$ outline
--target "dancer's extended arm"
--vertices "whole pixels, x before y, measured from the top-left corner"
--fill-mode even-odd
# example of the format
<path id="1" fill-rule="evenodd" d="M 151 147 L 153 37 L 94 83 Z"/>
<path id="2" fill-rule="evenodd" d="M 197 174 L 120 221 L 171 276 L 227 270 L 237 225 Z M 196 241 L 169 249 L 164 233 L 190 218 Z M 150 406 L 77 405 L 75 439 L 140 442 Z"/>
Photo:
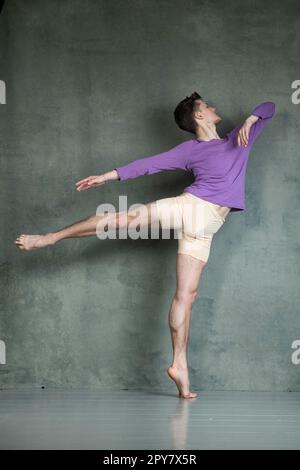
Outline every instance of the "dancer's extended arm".
<path id="1" fill-rule="evenodd" d="M 144 175 L 149 175 L 166 170 L 182 170 L 189 171 L 189 158 L 192 140 L 188 140 L 181 143 L 164 152 L 151 156 L 135 160 L 125 165 L 116 167 L 115 169 L 102 175 L 90 176 L 76 183 L 78 191 L 94 186 L 99 186 L 110 180 L 125 180 L 135 178 Z"/>

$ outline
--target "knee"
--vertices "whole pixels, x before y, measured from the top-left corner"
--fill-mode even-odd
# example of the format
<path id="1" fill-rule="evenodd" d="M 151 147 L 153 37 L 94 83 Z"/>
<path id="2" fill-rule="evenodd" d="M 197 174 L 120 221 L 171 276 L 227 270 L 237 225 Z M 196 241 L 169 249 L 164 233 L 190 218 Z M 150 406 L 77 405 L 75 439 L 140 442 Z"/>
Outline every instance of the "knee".
<path id="1" fill-rule="evenodd" d="M 186 290 L 177 290 L 175 294 L 175 300 L 179 303 L 185 306 L 187 306 L 189 307 L 193 305 L 196 299 L 198 294 L 197 290 L 192 289 L 188 289 Z"/>

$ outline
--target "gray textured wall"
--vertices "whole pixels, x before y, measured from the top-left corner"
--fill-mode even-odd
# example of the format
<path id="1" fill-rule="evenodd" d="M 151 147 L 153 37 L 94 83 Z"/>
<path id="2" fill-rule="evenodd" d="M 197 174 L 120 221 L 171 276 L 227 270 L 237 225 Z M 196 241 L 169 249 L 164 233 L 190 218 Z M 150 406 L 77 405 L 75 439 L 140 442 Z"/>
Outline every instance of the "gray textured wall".
<path id="1" fill-rule="evenodd" d="M 184 172 L 166 172 L 125 182 L 113 182 L 102 187 L 79 193 L 75 191 L 75 182 L 86 176 L 105 172 L 134 159 L 154 154 L 192 137 L 175 126 L 172 112 L 178 101 L 195 89 L 217 106 L 223 117 L 219 130 L 221 134 L 239 123 L 261 101 L 272 100 L 277 104 L 276 115 L 256 141 L 248 165 L 246 191 L 246 211 L 232 214 L 214 240 L 210 260 L 203 275 L 192 317 L 189 355 L 191 385 L 196 389 L 277 390 L 300 390 L 300 367 L 291 363 L 291 342 L 300 338 L 299 295 L 299 127 L 300 107 L 291 103 L 291 81 L 300 78 L 299 53 L 300 49 L 298 1 L 294 0 L 263 2 L 259 1 L 133 0 L 128 1 L 28 0 L 7 0 L 0 18 L 0 78 L 7 83 L 7 105 L 0 105 L 1 171 L 1 302 L 0 337 L 7 346 L 7 364 L 0 366 L 1 387 L 45 387 L 154 388 L 175 391 L 165 372 L 171 361 L 171 343 L 167 317 L 175 286 L 176 240 L 118 240 L 100 241 L 96 238 L 67 240 L 41 251 L 19 252 L 12 243 L 18 233 L 46 233 L 93 213 L 101 202 L 118 203 L 118 195 L 128 194 L 129 203 L 146 202 L 178 193 L 191 181 Z"/>

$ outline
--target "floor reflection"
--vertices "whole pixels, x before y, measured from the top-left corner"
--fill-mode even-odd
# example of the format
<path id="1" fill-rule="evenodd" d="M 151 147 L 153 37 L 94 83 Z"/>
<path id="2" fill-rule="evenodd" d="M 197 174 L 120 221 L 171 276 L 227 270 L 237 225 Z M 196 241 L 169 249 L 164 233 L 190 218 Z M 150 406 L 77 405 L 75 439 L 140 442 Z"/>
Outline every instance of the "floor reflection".
<path id="1" fill-rule="evenodd" d="M 187 443 L 189 424 L 189 416 L 192 411 L 193 403 L 200 399 L 197 397 L 189 399 L 178 398 L 178 402 L 176 411 L 173 417 L 169 417 L 170 432 L 172 444 L 173 449 L 187 449 Z"/>

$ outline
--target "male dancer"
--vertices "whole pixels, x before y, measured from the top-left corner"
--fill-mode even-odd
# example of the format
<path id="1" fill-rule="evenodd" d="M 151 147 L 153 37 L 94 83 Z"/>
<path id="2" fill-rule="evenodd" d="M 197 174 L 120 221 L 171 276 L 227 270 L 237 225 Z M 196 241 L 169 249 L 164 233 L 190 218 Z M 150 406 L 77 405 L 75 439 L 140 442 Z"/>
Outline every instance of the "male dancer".
<path id="1" fill-rule="evenodd" d="M 181 195 L 150 202 L 137 210 L 93 215 L 59 230 L 42 235 L 31 235 L 21 234 L 14 242 L 19 249 L 27 251 L 52 245 L 67 238 L 92 236 L 108 227 L 127 228 L 133 220 L 143 227 L 156 222 L 163 223 L 171 214 L 179 225 L 184 225 L 183 237 L 179 239 L 176 265 L 177 283 L 169 313 L 169 324 L 171 332 L 173 351 L 173 362 L 166 372 L 176 384 L 181 398 L 195 398 L 198 394 L 190 391 L 187 358 L 187 350 L 191 312 L 197 293 L 201 276 L 209 256 L 213 236 L 223 224 L 229 212 L 245 210 L 244 195 L 246 170 L 249 152 L 255 140 L 265 125 L 274 116 L 275 108 L 274 102 L 265 102 L 256 107 L 242 125 L 234 128 L 223 139 L 217 134 L 216 126 L 221 120 L 214 107 L 207 104 L 198 93 L 194 92 L 179 103 L 174 112 L 175 121 L 180 128 L 193 134 L 196 138 L 185 141 L 162 153 L 145 158 L 139 159 L 100 175 L 89 176 L 75 183 L 77 191 L 99 186 L 113 180 L 125 180 L 144 175 L 150 175 L 164 170 L 179 169 L 192 172 L 195 178 L 193 183 L 185 189 Z M 195 225 L 187 210 L 188 205 L 192 206 L 197 214 L 203 214 L 202 220 Z"/>

